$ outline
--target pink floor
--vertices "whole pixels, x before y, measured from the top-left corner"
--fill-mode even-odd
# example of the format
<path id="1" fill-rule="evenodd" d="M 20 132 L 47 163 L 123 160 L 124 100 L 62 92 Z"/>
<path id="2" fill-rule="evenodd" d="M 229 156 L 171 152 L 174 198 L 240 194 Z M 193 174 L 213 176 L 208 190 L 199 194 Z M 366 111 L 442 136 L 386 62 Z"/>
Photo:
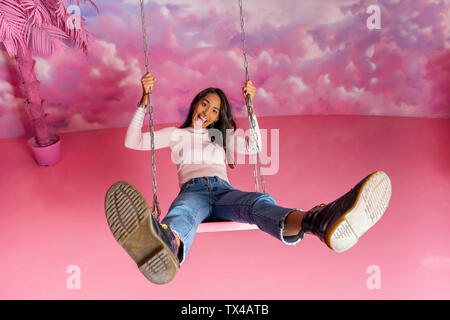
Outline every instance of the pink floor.
<path id="1" fill-rule="evenodd" d="M 198 234 L 187 259 L 174 281 L 164 286 L 153 285 L 144 278 L 122 248 L 116 243 L 105 221 L 103 203 L 106 190 L 117 180 L 131 181 L 149 200 L 152 195 L 150 153 L 125 149 L 123 142 L 126 128 L 88 131 L 61 134 L 63 160 L 53 167 L 38 167 L 26 145 L 27 137 L 0 140 L 1 155 L 0 160 L 0 299 L 325 299 L 450 299 L 450 120 L 390 117 L 346 116 L 260 117 L 260 128 L 280 128 L 280 163 L 277 175 L 266 176 L 267 190 L 282 206 L 308 209 L 317 204 L 334 200 L 371 172 L 381 169 L 390 176 L 393 189 L 390 205 L 381 221 L 363 237 L 355 247 L 342 254 L 332 252 L 316 238 L 308 235 L 296 246 L 287 246 L 258 230 Z M 175 165 L 171 162 L 169 149 L 157 151 L 159 201 L 164 214 L 178 191 Z M 236 188 L 253 191 L 253 165 L 242 165 L 234 170 L 229 170 L 230 183 Z M 80 267 L 80 289 L 69 289 L 67 283 L 72 265 Z M 369 285 L 375 276 L 378 281 L 377 289 Z M 238 119 L 238 126 L 246 127 L 246 119 Z"/>

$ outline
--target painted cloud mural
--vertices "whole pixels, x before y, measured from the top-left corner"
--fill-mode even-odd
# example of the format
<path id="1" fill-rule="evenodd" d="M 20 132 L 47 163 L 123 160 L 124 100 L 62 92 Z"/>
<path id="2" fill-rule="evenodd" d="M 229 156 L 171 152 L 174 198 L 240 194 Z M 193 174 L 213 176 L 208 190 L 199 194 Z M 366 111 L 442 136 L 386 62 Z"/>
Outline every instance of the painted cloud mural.
<path id="1" fill-rule="evenodd" d="M 250 77 L 259 89 L 255 98 L 255 112 L 259 116 L 322 114 L 344 114 L 413 117 L 450 118 L 450 0 L 302 0 L 269 1 L 265 0 L 244 0 Z M 145 60 L 142 42 L 139 0 L 110 1 L 96 0 L 100 13 L 86 5 L 79 7 L 91 37 L 88 55 L 61 46 L 57 52 L 48 57 L 35 55 L 37 76 L 41 83 L 41 93 L 46 102 L 47 119 L 53 131 L 63 132 L 127 126 L 141 94 L 140 78 L 145 72 Z M 247 116 L 240 90 L 245 79 L 243 67 L 238 2 L 218 0 L 148 0 L 145 5 L 147 23 L 151 71 L 157 78 L 153 96 L 156 123 L 180 122 L 184 120 L 191 100 L 198 91 L 210 86 L 221 87 L 229 95 L 235 117 Z M 24 107 L 24 98 L 14 61 L 0 45 L 0 139 L 33 134 Z M 379 28 L 369 28 L 370 19 L 374 17 L 368 8 L 374 5 L 379 8 Z"/>

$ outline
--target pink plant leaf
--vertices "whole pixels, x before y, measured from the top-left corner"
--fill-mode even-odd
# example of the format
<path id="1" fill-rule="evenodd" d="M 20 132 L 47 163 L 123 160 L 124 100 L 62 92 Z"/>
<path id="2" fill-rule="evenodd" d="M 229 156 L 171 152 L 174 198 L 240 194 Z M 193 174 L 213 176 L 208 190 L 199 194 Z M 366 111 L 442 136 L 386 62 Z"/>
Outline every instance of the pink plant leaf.
<path id="1" fill-rule="evenodd" d="M 51 16 L 48 10 L 43 4 L 40 0 L 21 0 L 22 5 L 25 10 L 25 11 L 28 16 L 29 23 L 33 25 L 37 25 L 41 27 L 43 23 L 50 23 L 51 21 Z"/>
<path id="2" fill-rule="evenodd" d="M 80 17 L 80 29 L 74 28 L 70 30 L 67 25 L 67 19 L 71 16 L 63 0 L 0 0 L 0 43 L 3 44 L 8 54 L 13 57 L 16 57 L 20 49 L 23 53 L 25 59 L 32 59 L 30 51 L 30 47 L 40 54 L 52 54 L 55 48 L 55 41 L 65 41 L 70 40 L 70 44 L 82 49 L 86 54 L 88 43 L 88 33 L 84 26 L 84 18 Z M 34 103 L 30 105 L 29 111 L 39 111 L 33 113 L 37 116 L 32 116 L 33 112 L 28 112 L 34 125 L 36 141 L 41 145 L 47 145 L 50 140 L 43 111 L 42 106 Z M 34 71 L 23 74 L 23 81 L 29 83 L 33 82 L 36 77 Z M 92 0 L 87 1 L 95 7 L 98 13 L 98 8 Z M 30 96 L 30 92 L 27 92 L 27 96 Z M 17 61 L 21 64 L 22 59 Z"/>
<path id="3" fill-rule="evenodd" d="M 0 42 L 4 43 L 5 48 L 10 56 L 17 55 L 17 48 L 23 48 L 30 46 L 38 52 L 45 54 L 53 51 L 54 47 L 54 40 L 57 39 L 65 43 L 64 41 L 72 38 L 70 45 L 87 52 L 88 38 L 89 33 L 85 29 L 84 18 L 80 17 L 81 26 L 79 30 L 74 29 L 70 30 L 67 25 L 67 21 L 71 16 L 63 0 L 0 0 Z M 98 8 L 92 0 L 83 0 L 84 3 L 89 2 L 98 12 Z M 68 0 L 69 3 L 74 3 L 74 0 Z M 76 0 L 77 6 L 81 2 Z"/>
<path id="4" fill-rule="evenodd" d="M 25 45 L 26 17 L 22 7 L 17 1 L 9 0 L 4 1 L 0 1 L 0 41 L 3 42 L 7 51 L 10 56 L 13 56 L 17 54 L 17 49 L 20 47 Z"/>
<path id="5" fill-rule="evenodd" d="M 48 55 L 53 53 L 55 48 L 55 40 L 64 39 L 68 39 L 69 35 L 62 30 L 50 24 L 43 24 L 41 27 L 33 26 L 32 35 L 33 33 L 32 42 L 32 48 L 39 54 Z"/>

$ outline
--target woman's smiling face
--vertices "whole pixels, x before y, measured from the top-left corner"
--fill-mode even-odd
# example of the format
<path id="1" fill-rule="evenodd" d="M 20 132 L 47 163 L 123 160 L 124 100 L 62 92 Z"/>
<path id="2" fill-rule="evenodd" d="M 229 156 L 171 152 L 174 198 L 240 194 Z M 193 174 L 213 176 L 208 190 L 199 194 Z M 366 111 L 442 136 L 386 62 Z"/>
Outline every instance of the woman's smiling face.
<path id="1" fill-rule="evenodd" d="M 213 93 L 209 93 L 202 98 L 201 98 L 199 102 L 195 105 L 192 120 L 190 126 L 196 129 L 206 128 L 211 124 L 219 119 L 220 111 L 221 99 L 217 94 Z"/>

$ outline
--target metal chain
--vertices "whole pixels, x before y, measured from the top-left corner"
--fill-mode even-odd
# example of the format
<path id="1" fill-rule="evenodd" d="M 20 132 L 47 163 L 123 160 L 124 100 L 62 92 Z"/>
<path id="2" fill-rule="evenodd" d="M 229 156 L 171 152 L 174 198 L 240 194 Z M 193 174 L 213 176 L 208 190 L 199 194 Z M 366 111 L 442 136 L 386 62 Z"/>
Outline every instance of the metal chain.
<path id="1" fill-rule="evenodd" d="M 149 99 L 149 120 L 151 141 L 152 161 L 153 194 L 153 202 L 152 211 L 154 214 L 156 208 L 156 219 L 160 219 L 161 212 L 157 196 L 156 166 L 155 158 L 154 137 L 153 110 L 151 99 L 151 91 L 148 95 Z M 249 123 L 254 143 L 255 142 L 257 149 L 257 161 L 260 173 L 263 192 L 265 193 L 265 183 L 261 165 L 259 145 L 256 143 L 257 139 L 255 130 L 255 126 L 252 115 L 253 113 L 253 104 L 250 95 L 247 95 L 248 104 L 247 105 L 249 117 Z M 248 68 L 247 53 L 244 24 L 242 0 L 239 0 L 241 29 L 241 35 L 243 46 L 244 65 L 246 78 L 246 81 L 250 80 Z M 145 22 L 144 5 L 143 0 L 140 0 L 141 16 L 143 40 L 145 57 L 146 61 L 145 61 L 147 73 L 149 72 L 149 56 L 148 51 L 146 29 Z M 258 189 L 258 184 L 256 170 L 256 164 L 254 164 L 255 190 L 256 192 Z"/>
<path id="2" fill-rule="evenodd" d="M 245 27 L 243 13 L 243 7 L 242 0 L 239 0 L 240 17 L 241 31 L 241 37 L 243 48 L 244 68 L 245 69 L 246 81 L 250 80 L 248 66 L 247 55 L 246 36 L 245 31 Z"/>
<path id="3" fill-rule="evenodd" d="M 252 115 L 254 114 L 253 107 L 253 103 L 250 94 L 248 94 L 247 99 L 248 103 L 247 104 L 249 120 L 250 132 L 252 133 L 252 137 L 257 149 L 257 163 L 259 167 L 259 174 L 260 174 L 263 193 L 265 193 L 265 185 L 264 176 L 262 173 L 262 169 L 260 157 L 260 151 L 255 130 L 254 120 Z M 243 7 L 242 0 L 238 0 L 239 4 L 240 13 L 241 35 L 242 45 L 242 49 L 244 61 L 244 67 L 245 71 L 246 81 L 250 80 L 248 67 L 247 54 L 246 38 L 244 18 L 243 13 Z M 258 189 L 258 185 L 256 164 L 255 162 L 253 173 L 254 171 L 255 189 L 256 193 Z"/>
<path id="4" fill-rule="evenodd" d="M 153 199 L 152 212 L 154 215 L 156 211 L 156 220 L 160 221 L 161 211 L 157 197 L 157 192 L 156 169 L 155 155 L 154 136 L 153 111 L 153 108 L 151 98 L 151 90 L 148 94 L 149 102 L 149 121 L 151 141 L 152 161 L 152 167 L 153 189 Z M 149 56 L 147 42 L 147 38 L 143 0 L 140 0 L 141 18 L 142 25 L 143 43 L 144 47 L 146 70 L 148 74 L 149 71 Z"/>

